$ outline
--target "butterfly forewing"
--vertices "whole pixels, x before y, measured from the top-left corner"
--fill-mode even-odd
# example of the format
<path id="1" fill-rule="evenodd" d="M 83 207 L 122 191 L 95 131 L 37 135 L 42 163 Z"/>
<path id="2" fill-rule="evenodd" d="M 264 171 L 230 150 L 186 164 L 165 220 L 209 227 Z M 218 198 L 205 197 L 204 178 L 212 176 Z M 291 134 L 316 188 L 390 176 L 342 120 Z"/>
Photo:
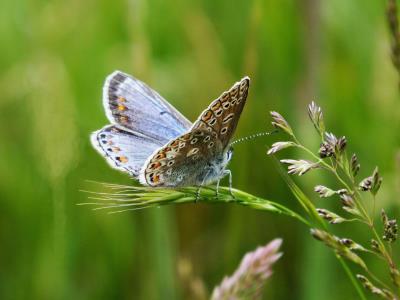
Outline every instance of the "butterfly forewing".
<path id="1" fill-rule="evenodd" d="M 224 149 L 227 147 L 232 137 L 235 130 L 242 111 L 247 98 L 250 80 L 248 77 L 244 77 L 241 81 L 234 84 L 229 90 L 224 92 L 220 97 L 213 101 L 194 123 L 191 130 L 203 128 L 210 131 L 219 139 Z"/>
<path id="2" fill-rule="evenodd" d="M 153 154 L 145 164 L 139 177 L 140 181 L 144 184 L 152 186 L 175 186 L 202 185 L 204 179 L 211 175 L 209 173 L 219 169 L 214 167 L 218 160 L 223 154 L 234 132 L 247 97 L 249 82 L 249 78 L 245 77 L 241 81 L 236 83 L 231 89 L 225 92 L 217 99 L 212 102 L 207 109 L 203 112 L 190 130 L 186 133 L 173 140 Z"/>
<path id="3" fill-rule="evenodd" d="M 168 141 L 177 137 L 185 132 L 191 127 L 191 123 L 173 107 L 156 92 L 139 80 L 119 71 L 116 71 L 108 76 L 105 83 L 103 93 L 103 102 L 107 116 L 111 122 L 116 124 L 131 131 L 136 132 L 155 139 L 163 140 L 164 144 Z"/>

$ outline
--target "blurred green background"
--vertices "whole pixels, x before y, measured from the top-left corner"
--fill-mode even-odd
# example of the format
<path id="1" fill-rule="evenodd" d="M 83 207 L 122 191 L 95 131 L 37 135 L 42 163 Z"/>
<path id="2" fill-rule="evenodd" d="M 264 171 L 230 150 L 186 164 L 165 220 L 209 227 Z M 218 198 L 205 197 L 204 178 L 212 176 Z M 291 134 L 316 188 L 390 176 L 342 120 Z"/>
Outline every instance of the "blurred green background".
<path id="1" fill-rule="evenodd" d="M 268 111 L 280 111 L 312 149 L 318 150 L 318 139 L 307 119 L 306 105 L 314 100 L 323 107 L 327 126 L 333 132 L 347 137 L 350 151 L 357 152 L 362 165 L 361 175 L 366 177 L 377 164 L 385 178 L 379 203 L 393 213 L 399 209 L 399 104 L 397 76 L 390 62 L 390 46 L 385 19 L 385 1 L 371 0 L 311 0 L 191 1 L 177 0 L 85 1 L 5 0 L 0 3 L 0 262 L 0 299 L 199 299 L 236 268 L 243 254 L 276 237 L 283 237 L 283 255 L 265 289 L 265 299 L 353 299 L 356 294 L 348 279 L 331 252 L 310 237 L 307 228 L 289 218 L 233 205 L 215 205 L 195 204 L 157 208 L 113 215 L 75 204 L 87 201 L 87 195 L 79 191 L 89 188 L 86 179 L 132 185 L 128 176 L 111 169 L 89 144 L 89 134 L 107 123 L 101 103 L 102 85 L 106 76 L 117 68 L 130 73 L 148 83 L 191 120 L 225 89 L 244 75 L 249 75 L 252 80 L 249 98 L 238 127 L 236 137 L 270 129 Z M 267 146 L 284 136 L 275 136 L 237 145 L 231 165 L 235 187 L 279 202 L 301 212 L 266 152 Z M 321 206 L 338 209 L 339 201 L 316 198 L 311 189 L 317 184 L 329 185 L 332 179 L 317 171 L 297 180 Z M 339 225 L 336 230 L 367 244 L 370 237 L 363 228 L 353 225 Z M 287 151 L 281 157 L 302 157 L 299 152 Z"/>

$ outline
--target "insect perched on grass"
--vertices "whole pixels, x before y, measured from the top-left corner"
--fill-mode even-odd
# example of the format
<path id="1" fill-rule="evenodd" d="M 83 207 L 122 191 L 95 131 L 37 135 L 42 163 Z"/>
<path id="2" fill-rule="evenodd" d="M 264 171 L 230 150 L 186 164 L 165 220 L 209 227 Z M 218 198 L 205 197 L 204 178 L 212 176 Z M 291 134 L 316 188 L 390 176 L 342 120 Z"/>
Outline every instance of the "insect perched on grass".
<path id="1" fill-rule="evenodd" d="M 103 103 L 107 117 L 112 124 L 104 127 L 91 135 L 92 144 L 106 159 L 112 167 L 128 173 L 144 185 L 154 187 L 167 187 L 202 186 L 217 182 L 217 193 L 220 179 L 229 174 L 230 189 L 232 184 L 231 173 L 226 167 L 232 156 L 232 148 L 230 143 L 247 98 L 250 79 L 246 77 L 236 83 L 208 106 L 193 124 L 189 121 L 156 92 L 137 79 L 119 71 L 116 71 L 107 77 L 103 91 Z"/>

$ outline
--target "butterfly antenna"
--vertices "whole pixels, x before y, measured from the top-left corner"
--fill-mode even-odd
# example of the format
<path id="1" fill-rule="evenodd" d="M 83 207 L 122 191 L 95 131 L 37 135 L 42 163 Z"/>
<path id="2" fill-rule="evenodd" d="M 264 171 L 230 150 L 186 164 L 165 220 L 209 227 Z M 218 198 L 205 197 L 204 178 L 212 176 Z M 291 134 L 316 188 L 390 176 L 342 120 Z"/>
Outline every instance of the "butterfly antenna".
<path id="1" fill-rule="evenodd" d="M 238 143 L 240 143 L 254 139 L 259 137 L 268 136 L 272 134 L 274 134 L 278 132 L 278 130 L 273 130 L 275 131 L 267 132 L 262 132 L 251 135 L 244 137 L 238 139 L 234 141 L 230 144 L 232 146 Z"/>

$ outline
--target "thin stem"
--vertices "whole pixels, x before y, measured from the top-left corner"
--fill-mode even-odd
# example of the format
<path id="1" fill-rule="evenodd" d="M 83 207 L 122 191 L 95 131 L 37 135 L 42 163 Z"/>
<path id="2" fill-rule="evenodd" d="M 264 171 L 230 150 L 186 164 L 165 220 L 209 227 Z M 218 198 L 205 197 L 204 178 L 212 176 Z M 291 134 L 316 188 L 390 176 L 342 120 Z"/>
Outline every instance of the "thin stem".
<path id="1" fill-rule="evenodd" d="M 361 287 L 359 283 L 345 261 L 344 262 L 343 258 L 338 255 L 336 255 L 337 258 L 341 264 L 350 280 L 355 288 L 361 300 L 367 300 L 366 295 L 365 297 L 364 291 Z"/>

